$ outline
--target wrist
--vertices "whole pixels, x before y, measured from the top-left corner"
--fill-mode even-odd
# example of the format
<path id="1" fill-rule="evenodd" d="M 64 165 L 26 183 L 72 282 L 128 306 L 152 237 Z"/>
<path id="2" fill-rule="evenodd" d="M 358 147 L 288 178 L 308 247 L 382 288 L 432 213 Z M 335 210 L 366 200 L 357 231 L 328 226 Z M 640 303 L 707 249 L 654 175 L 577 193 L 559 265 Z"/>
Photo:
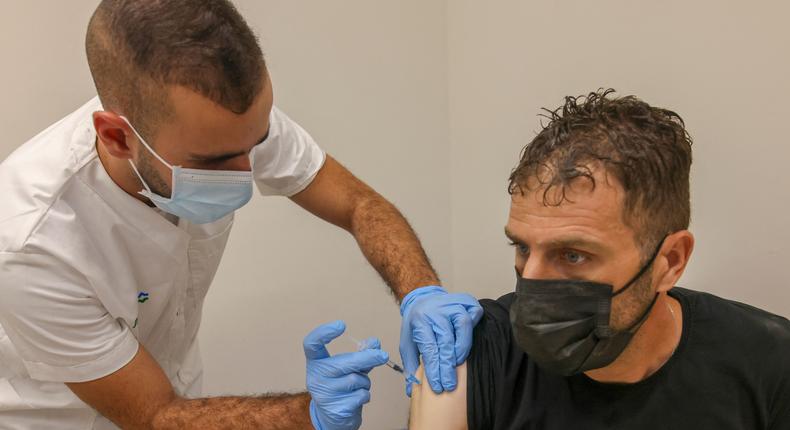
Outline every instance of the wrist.
<path id="1" fill-rule="evenodd" d="M 401 317 L 405 315 L 408 308 L 412 306 L 414 302 L 418 300 L 422 297 L 429 295 L 440 294 L 447 294 L 446 290 L 440 286 L 436 285 L 430 285 L 417 288 L 413 290 L 406 295 L 401 303 L 400 308 Z"/>

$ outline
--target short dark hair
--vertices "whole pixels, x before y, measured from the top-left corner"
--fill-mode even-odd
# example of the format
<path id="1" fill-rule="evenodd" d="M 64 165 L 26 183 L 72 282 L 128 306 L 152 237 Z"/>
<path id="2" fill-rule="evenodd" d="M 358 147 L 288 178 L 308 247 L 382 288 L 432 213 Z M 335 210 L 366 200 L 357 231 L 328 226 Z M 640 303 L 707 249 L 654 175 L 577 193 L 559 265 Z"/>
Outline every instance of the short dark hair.
<path id="1" fill-rule="evenodd" d="M 166 91 L 168 85 L 186 87 L 206 97 L 221 106 L 236 113 L 245 113 L 262 88 L 266 71 L 264 59 L 256 37 L 231 2 L 224 0 L 102 0 L 92 16 L 86 38 L 86 49 L 89 66 L 100 98 L 106 109 L 121 109 L 138 127 L 151 134 L 156 124 L 171 113 Z"/>
<path id="2" fill-rule="evenodd" d="M 508 193 L 531 191 L 528 184 L 530 179 L 536 179 L 538 185 L 532 188 L 543 188 L 543 203 L 547 205 L 560 205 L 566 198 L 566 190 L 575 179 L 585 178 L 596 187 L 591 166 L 600 165 L 621 184 L 625 191 L 623 221 L 635 230 L 637 243 L 648 253 L 668 234 L 689 228 L 690 216 L 689 172 L 692 160 L 691 148 L 692 140 L 681 117 L 673 111 L 651 106 L 634 96 L 612 97 L 613 89 L 601 90 L 577 97 L 567 96 L 563 105 L 553 110 L 545 109 L 542 115 L 548 122 L 531 142 L 523 148 L 519 164 L 510 174 Z M 549 199 L 550 189 L 559 190 L 555 199 Z"/>

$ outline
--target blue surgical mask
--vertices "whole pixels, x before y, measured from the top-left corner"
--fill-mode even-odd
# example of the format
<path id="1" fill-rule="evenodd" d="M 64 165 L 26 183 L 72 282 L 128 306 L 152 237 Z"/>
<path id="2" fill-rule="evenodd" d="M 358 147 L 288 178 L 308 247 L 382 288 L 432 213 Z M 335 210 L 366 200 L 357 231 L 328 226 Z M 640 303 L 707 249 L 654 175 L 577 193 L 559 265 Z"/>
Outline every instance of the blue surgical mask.
<path id="1" fill-rule="evenodd" d="M 121 117 L 126 121 L 145 148 L 172 171 L 171 197 L 169 198 L 153 193 L 130 158 L 129 162 L 134 171 L 140 179 L 145 189 L 138 193 L 150 199 L 159 209 L 171 214 L 188 220 L 196 224 L 203 224 L 216 221 L 245 205 L 251 199 L 253 191 L 253 179 L 251 171 L 229 171 L 194 169 L 184 168 L 172 165 L 166 161 L 151 148 L 126 118 Z"/>

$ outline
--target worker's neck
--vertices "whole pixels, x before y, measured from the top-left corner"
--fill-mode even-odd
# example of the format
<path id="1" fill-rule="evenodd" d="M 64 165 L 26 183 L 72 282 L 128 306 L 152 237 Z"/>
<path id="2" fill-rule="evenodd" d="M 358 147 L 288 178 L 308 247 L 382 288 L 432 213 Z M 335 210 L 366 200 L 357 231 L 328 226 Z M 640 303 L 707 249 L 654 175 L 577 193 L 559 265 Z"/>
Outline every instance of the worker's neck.
<path id="1" fill-rule="evenodd" d="M 585 372 L 587 376 L 599 382 L 608 383 L 635 383 L 645 379 L 661 368 L 670 358 L 680 341 L 682 330 L 682 310 L 679 302 L 665 293 L 661 293 L 647 319 L 634 336 L 628 346 L 614 362 L 605 367 Z"/>
<path id="2" fill-rule="evenodd" d="M 135 175 L 131 168 L 127 159 L 122 159 L 112 156 L 97 137 L 95 144 L 99 159 L 105 170 L 116 185 L 129 195 L 151 206 L 150 200 L 139 194 L 141 187 L 140 179 Z"/>

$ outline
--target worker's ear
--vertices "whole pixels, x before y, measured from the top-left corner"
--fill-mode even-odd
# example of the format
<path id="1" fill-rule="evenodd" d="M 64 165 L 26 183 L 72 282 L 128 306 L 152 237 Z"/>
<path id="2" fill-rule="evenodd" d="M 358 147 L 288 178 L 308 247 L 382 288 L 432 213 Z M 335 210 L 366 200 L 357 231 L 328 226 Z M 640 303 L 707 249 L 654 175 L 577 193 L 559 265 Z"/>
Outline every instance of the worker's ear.
<path id="1" fill-rule="evenodd" d="M 116 113 L 104 111 L 98 111 L 93 113 L 93 123 L 97 134 L 98 144 L 102 145 L 113 157 L 124 159 L 132 159 L 133 152 L 127 143 L 127 139 L 134 134 L 129 124 L 125 121 Z"/>

